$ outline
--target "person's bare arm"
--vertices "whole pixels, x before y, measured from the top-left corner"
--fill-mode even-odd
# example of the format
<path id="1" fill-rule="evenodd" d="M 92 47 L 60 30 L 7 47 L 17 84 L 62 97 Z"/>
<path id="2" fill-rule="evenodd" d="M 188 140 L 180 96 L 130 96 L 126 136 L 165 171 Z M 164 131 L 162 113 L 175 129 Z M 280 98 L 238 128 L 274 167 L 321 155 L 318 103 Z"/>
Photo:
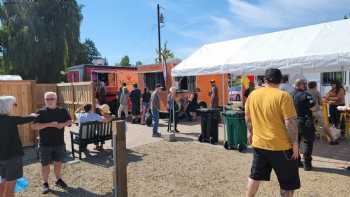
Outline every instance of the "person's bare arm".
<path id="1" fill-rule="evenodd" d="M 72 120 L 68 120 L 68 121 L 62 123 L 58 123 L 56 127 L 59 129 L 61 129 L 67 126 L 73 125 L 72 124 Z"/>
<path id="2" fill-rule="evenodd" d="M 247 133 L 248 143 L 251 144 L 252 144 L 252 140 L 253 132 L 252 124 L 250 116 L 250 114 L 248 113 L 245 114 L 245 119 L 247 127 Z"/>
<path id="3" fill-rule="evenodd" d="M 298 125 L 297 120 L 294 116 L 294 118 L 285 119 L 285 123 L 287 130 L 287 134 L 290 142 L 293 146 L 293 154 L 292 158 L 294 159 L 298 159 L 299 155 L 298 135 L 299 135 L 298 130 Z"/>

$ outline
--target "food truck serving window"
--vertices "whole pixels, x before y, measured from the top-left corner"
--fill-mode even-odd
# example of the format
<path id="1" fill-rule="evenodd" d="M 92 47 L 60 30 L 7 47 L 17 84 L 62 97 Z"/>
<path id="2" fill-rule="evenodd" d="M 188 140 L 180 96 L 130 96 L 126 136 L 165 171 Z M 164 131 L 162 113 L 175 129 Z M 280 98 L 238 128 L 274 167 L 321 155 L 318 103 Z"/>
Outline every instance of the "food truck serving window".
<path id="1" fill-rule="evenodd" d="M 165 83 L 163 73 L 161 72 L 155 72 L 153 73 L 145 73 L 144 76 L 144 82 L 146 86 L 147 87 L 151 90 L 153 90 L 155 89 L 155 85 L 159 83 L 160 84 L 164 87 L 165 87 Z"/>
<path id="2" fill-rule="evenodd" d="M 337 80 L 343 83 L 344 85 L 346 82 L 346 72 L 323 72 L 325 73 L 321 73 L 321 81 L 322 85 L 326 85 L 326 86 L 331 84 L 332 80 Z"/>
<path id="3" fill-rule="evenodd" d="M 181 91 L 195 91 L 196 89 L 196 77 L 194 76 L 187 76 L 185 77 L 175 77 L 175 81 L 177 82 L 178 86 L 178 90 Z"/>

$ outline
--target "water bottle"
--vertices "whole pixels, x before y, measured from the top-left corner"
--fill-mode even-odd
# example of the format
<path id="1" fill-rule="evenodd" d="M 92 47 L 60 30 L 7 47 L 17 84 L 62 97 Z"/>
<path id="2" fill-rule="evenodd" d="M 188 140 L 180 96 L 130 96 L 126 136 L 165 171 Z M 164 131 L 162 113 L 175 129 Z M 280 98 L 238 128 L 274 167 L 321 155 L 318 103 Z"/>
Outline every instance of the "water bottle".
<path id="1" fill-rule="evenodd" d="M 29 185 L 29 184 L 28 180 L 24 177 L 17 179 L 16 184 L 14 191 L 16 193 L 24 191 Z"/>

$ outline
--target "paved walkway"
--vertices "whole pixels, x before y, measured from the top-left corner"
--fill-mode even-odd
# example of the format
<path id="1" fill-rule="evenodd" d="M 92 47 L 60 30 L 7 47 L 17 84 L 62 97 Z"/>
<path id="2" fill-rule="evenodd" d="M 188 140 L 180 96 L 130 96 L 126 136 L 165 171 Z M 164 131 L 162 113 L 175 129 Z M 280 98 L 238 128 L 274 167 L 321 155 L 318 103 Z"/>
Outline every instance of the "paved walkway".
<path id="1" fill-rule="evenodd" d="M 336 166 L 340 168 L 350 164 L 350 141 L 347 140 L 336 146 L 331 146 L 319 140 L 315 142 L 314 151 L 314 162 L 319 163 L 319 165 L 327 167 L 328 166 Z M 167 133 L 167 120 L 160 120 L 160 131 L 163 136 L 162 138 L 156 138 L 152 137 L 152 127 L 148 127 L 143 125 L 127 123 L 126 143 L 127 149 L 131 149 L 143 145 L 161 141 L 164 137 Z M 200 126 L 200 122 L 195 122 L 185 123 L 181 123 L 177 126 L 181 133 L 177 133 L 176 136 L 178 141 L 189 141 L 198 142 L 198 137 L 200 134 L 201 129 Z M 222 123 L 219 126 L 219 145 L 216 146 L 221 148 L 223 143 L 224 137 L 224 129 Z M 71 150 L 70 139 L 70 135 L 67 129 L 65 137 L 66 137 L 67 149 L 69 151 Z M 107 141 L 104 147 L 106 150 L 111 149 L 111 141 Z M 89 145 L 88 149 L 93 150 L 94 145 Z M 73 127 L 68 130 L 77 129 L 76 127 Z"/>

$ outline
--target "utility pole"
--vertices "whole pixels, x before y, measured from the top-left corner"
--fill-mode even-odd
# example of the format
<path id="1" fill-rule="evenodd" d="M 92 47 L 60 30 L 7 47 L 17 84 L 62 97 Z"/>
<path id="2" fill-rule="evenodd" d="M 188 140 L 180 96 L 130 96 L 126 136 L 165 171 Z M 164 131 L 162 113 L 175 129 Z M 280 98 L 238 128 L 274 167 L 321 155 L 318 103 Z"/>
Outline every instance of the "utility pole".
<path id="1" fill-rule="evenodd" d="M 163 17 L 160 13 L 160 7 L 158 3 L 157 6 L 157 18 L 158 34 L 158 48 L 159 62 L 163 61 L 162 60 L 161 55 L 161 39 L 160 24 L 163 23 Z"/>

